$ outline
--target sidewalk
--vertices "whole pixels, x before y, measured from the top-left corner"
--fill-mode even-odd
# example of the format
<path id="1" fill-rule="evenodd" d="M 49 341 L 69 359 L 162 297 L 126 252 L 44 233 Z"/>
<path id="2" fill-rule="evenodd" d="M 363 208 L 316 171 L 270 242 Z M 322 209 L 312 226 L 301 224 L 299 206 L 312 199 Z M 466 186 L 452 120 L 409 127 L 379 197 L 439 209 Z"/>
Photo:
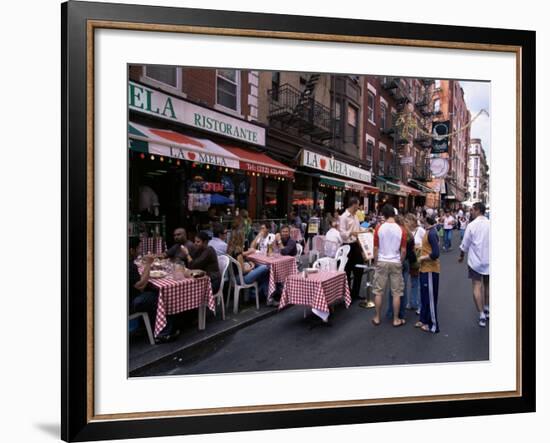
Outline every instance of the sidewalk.
<path id="1" fill-rule="evenodd" d="M 265 300 L 260 302 L 260 311 L 256 310 L 255 300 L 251 300 L 244 304 L 241 302 L 238 314 L 233 314 L 232 305 L 226 308 L 225 321 L 221 318 L 221 305 L 217 306 L 216 315 L 207 309 L 206 322 L 206 330 L 198 331 L 198 316 L 195 310 L 186 313 L 186 322 L 179 337 L 173 342 L 151 346 L 145 333 L 137 335 L 131 332 L 129 340 L 129 357 L 128 372 L 130 376 L 134 376 L 151 365 L 158 364 L 170 359 L 172 355 L 185 351 L 190 351 L 211 341 L 216 340 L 233 333 L 277 313 L 277 308 L 265 306 Z M 302 267 L 307 267 L 307 255 L 301 258 Z"/>

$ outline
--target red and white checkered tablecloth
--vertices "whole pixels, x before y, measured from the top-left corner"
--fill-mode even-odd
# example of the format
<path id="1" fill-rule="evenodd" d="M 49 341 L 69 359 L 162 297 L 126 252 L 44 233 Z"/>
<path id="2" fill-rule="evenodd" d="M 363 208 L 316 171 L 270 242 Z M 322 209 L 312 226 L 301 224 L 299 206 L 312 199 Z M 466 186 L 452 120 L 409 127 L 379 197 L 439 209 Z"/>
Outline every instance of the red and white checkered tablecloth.
<path id="1" fill-rule="evenodd" d="M 211 311 L 215 312 L 215 301 L 213 296 L 210 278 L 206 277 L 198 278 L 186 278 L 182 280 L 175 280 L 169 275 L 163 278 L 150 279 L 149 283 L 157 288 L 159 292 L 154 334 L 156 336 L 163 330 L 166 325 L 166 316 L 193 309 L 198 308 L 205 303 Z"/>
<path id="2" fill-rule="evenodd" d="M 276 283 L 284 283 L 288 276 L 298 273 L 296 259 L 294 256 L 284 256 L 276 254 L 269 256 L 257 253 L 255 253 L 247 258 L 257 264 L 262 264 L 270 267 L 269 284 L 269 294 L 272 294 L 276 288 Z"/>
<path id="3" fill-rule="evenodd" d="M 324 312 L 329 312 L 329 305 L 343 298 L 347 309 L 351 303 L 351 298 L 346 276 L 345 272 L 335 272 L 325 271 L 311 274 L 305 279 L 301 273 L 296 275 L 290 276 L 286 281 L 279 305 L 279 310 L 290 304 L 299 305 L 305 305 Z"/>
<path id="4" fill-rule="evenodd" d="M 164 252 L 165 248 L 165 243 L 162 237 L 142 237 L 138 249 L 138 254 L 143 256 L 149 253 L 154 254 L 160 254 Z"/>

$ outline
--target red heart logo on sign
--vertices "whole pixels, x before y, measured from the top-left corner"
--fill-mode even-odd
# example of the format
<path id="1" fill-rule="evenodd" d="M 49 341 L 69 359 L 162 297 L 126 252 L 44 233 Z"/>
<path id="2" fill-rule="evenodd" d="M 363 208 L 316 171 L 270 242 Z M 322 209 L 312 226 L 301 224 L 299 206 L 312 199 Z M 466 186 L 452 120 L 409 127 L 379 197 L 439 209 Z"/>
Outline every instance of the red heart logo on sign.
<path id="1" fill-rule="evenodd" d="M 194 160 L 196 158 L 196 154 L 192 152 L 188 152 L 187 155 L 190 160 Z"/>
<path id="2" fill-rule="evenodd" d="M 326 160 L 322 158 L 321 160 L 320 158 L 320 166 L 323 168 L 321 169 L 325 169 L 327 164 Z"/>

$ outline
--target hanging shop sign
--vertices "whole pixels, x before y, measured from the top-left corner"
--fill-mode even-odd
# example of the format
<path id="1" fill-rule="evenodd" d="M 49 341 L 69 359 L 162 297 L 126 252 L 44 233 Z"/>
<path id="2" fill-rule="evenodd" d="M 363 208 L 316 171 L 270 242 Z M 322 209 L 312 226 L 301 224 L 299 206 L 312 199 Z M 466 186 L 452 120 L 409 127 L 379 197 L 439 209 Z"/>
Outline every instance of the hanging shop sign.
<path id="1" fill-rule="evenodd" d="M 186 101 L 155 90 L 134 82 L 128 82 L 128 103 L 129 109 L 151 115 L 160 118 L 180 123 L 209 132 L 214 133 L 255 145 L 265 146 L 265 128 Z"/>
<path id="2" fill-rule="evenodd" d="M 448 152 L 448 137 L 446 137 L 450 131 L 450 121 L 444 121 L 442 122 L 434 122 L 432 128 L 432 136 L 433 134 L 432 142 L 432 146 L 431 153 L 441 153 Z"/>
<path id="3" fill-rule="evenodd" d="M 449 163 L 448 159 L 444 158 L 435 158 L 430 160 L 430 169 L 432 176 L 438 178 L 445 177 L 449 170 Z"/>
<path id="4" fill-rule="evenodd" d="M 311 151 L 303 149 L 301 155 L 301 165 L 303 166 L 346 177 L 354 180 L 358 180 L 366 183 L 370 183 L 372 178 L 370 171 L 350 165 L 346 163 L 333 158 L 327 157 Z"/>

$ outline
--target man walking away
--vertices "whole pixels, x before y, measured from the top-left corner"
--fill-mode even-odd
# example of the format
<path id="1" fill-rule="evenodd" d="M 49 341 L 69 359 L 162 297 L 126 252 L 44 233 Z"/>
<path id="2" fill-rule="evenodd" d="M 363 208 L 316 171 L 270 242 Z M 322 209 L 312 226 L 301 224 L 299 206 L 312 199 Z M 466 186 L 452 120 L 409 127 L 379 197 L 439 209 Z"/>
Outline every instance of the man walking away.
<path id="1" fill-rule="evenodd" d="M 435 333 L 439 332 L 439 323 L 437 314 L 438 292 L 439 285 L 440 263 L 439 256 L 440 254 L 438 236 L 436 227 L 437 223 L 434 217 L 426 217 L 426 233 L 423 238 L 420 256 L 420 277 L 421 297 L 420 320 L 414 326 L 419 327 L 424 331 Z"/>
<path id="2" fill-rule="evenodd" d="M 468 253 L 468 275 L 472 282 L 474 303 L 479 314 L 479 319 L 478 323 L 480 327 L 485 327 L 489 314 L 489 284 L 490 222 L 485 216 L 485 204 L 478 202 L 473 205 L 472 210 L 472 221 L 467 225 L 463 240 L 460 246 L 461 251 L 459 259 L 459 263 L 463 262 L 465 253 Z"/>
<path id="3" fill-rule="evenodd" d="M 380 325 L 380 319 L 382 299 L 389 281 L 391 291 L 393 298 L 393 326 L 398 327 L 405 324 L 405 320 L 399 318 L 401 299 L 404 293 L 404 281 L 402 273 L 402 264 L 406 255 L 407 233 L 396 222 L 394 209 L 391 205 L 387 204 L 382 207 L 382 214 L 385 218 L 385 222 L 376 228 L 374 235 L 374 258 L 376 263 L 373 284 L 373 290 L 376 313 L 371 322 L 376 326 Z"/>

